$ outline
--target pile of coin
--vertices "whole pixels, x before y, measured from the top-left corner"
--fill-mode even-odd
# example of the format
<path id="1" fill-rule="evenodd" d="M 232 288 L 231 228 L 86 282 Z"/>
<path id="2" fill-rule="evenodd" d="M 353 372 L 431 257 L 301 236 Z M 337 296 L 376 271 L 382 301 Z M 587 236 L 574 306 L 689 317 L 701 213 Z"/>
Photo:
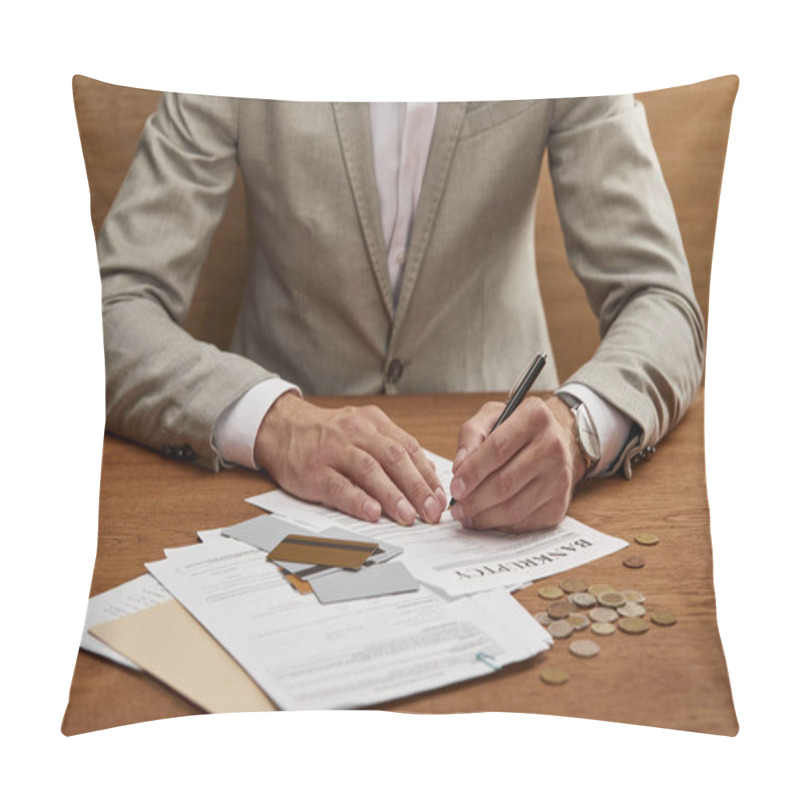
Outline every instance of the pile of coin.
<path id="1" fill-rule="evenodd" d="M 669 626 L 678 622 L 675 613 L 666 609 L 652 611 L 649 615 L 645 607 L 646 596 L 637 589 L 618 590 L 610 585 L 601 583 L 590 585 L 581 579 L 566 578 L 558 584 L 545 584 L 537 591 L 541 598 L 550 602 L 546 610 L 535 615 L 538 622 L 548 629 L 554 639 L 569 639 L 574 633 L 588 629 L 597 636 L 602 637 L 614 634 L 618 629 L 630 635 L 641 635 L 649 629 L 651 622 L 660 626 Z M 570 654 L 580 658 L 592 658 L 600 653 L 600 645 L 593 639 L 574 639 L 569 646 Z M 569 679 L 568 671 L 560 667 L 545 667 L 541 672 L 541 680 L 552 685 L 561 685 Z M 644 559 L 639 556 L 630 556 L 622 563 L 631 569 L 639 569 L 644 566 Z M 658 538 L 652 534 L 641 534 L 634 539 L 639 544 L 650 546 L 658 543 Z"/>

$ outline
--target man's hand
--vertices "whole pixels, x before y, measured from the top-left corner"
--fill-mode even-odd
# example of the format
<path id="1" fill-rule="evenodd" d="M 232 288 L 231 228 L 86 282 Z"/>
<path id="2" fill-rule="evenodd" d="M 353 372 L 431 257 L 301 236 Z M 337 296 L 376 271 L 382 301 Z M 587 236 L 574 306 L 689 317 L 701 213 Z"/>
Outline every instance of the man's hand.
<path id="1" fill-rule="evenodd" d="M 412 525 L 418 515 L 427 523 L 437 523 L 448 500 L 433 468 L 416 439 L 395 425 L 377 406 L 349 407 L 333 410 L 320 408 L 294 394 L 286 393 L 274 403 L 263 419 L 256 439 L 255 460 L 284 489 L 301 498 L 322 503 L 364 520 L 377 521 L 383 511 L 397 523 Z"/>
<path id="2" fill-rule="evenodd" d="M 474 417 L 464 424 L 459 434 L 451 493 L 456 502 L 451 514 L 466 527 L 478 529 L 496 529 L 516 533 L 554 526 L 566 516 L 575 484 L 584 476 L 585 463 L 576 440 L 574 417 L 565 404 L 554 395 L 544 400 L 537 397 L 528 397 L 508 419 L 489 435 L 491 428 L 503 409 L 503 403 L 486 403 Z"/>

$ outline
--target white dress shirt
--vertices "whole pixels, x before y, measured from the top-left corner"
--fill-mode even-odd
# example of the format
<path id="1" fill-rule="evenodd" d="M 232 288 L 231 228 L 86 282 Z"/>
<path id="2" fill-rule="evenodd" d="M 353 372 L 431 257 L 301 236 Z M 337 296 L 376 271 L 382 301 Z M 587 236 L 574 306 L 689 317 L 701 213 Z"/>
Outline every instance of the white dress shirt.
<path id="1" fill-rule="evenodd" d="M 375 170 L 388 268 L 395 304 L 398 297 L 407 255 L 407 250 L 431 142 L 436 115 L 436 103 L 384 103 L 370 103 L 370 112 Z M 214 442 L 224 462 L 258 469 L 254 456 L 255 439 L 263 417 L 277 398 L 287 391 L 299 392 L 299 388 L 279 378 L 271 378 L 256 385 L 226 409 L 215 423 Z M 585 385 L 571 383 L 563 388 L 585 403 L 597 428 L 602 457 L 592 474 L 599 475 L 615 460 L 628 438 L 631 428 L 629 420 Z"/>

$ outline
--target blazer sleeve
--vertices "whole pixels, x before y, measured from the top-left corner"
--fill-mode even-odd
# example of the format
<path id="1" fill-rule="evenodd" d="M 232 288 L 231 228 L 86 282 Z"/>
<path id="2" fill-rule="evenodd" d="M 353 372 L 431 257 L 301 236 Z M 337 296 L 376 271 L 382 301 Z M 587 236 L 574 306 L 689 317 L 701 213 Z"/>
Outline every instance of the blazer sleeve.
<path id="1" fill-rule="evenodd" d="M 636 423 L 635 434 L 618 465 L 629 477 L 631 460 L 644 448 L 650 449 L 685 414 L 699 386 L 703 368 L 705 338 L 703 317 L 696 300 L 674 210 L 649 133 L 643 107 L 630 96 L 560 100 L 555 102 L 548 145 L 548 155 L 556 202 L 570 265 L 580 280 L 600 324 L 601 344 L 591 359 L 568 379 L 586 384 Z"/>
<path id="2" fill-rule="evenodd" d="M 237 169 L 237 103 L 236 99 L 165 94 L 156 113 L 147 121 L 134 160 L 99 235 L 97 244 L 101 278 L 106 377 L 107 430 L 170 454 L 192 460 L 217 471 L 221 461 L 212 443 L 215 418 L 232 402 L 270 373 L 248 360 L 194 339 L 181 328 L 214 232 L 221 219 Z"/>

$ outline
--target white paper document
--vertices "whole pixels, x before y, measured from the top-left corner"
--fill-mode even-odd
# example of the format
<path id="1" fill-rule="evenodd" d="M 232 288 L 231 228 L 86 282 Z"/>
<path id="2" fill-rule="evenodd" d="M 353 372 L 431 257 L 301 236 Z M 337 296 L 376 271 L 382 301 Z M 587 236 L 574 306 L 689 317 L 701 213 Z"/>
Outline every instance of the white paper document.
<path id="1" fill-rule="evenodd" d="M 454 597 L 501 587 L 516 587 L 572 568 L 617 551 L 628 545 L 624 540 L 604 534 L 567 516 L 556 528 L 523 535 L 466 530 L 445 511 L 439 524 L 432 525 L 418 521 L 409 527 L 399 525 L 384 517 L 377 523 L 364 522 L 328 508 L 296 499 L 279 489 L 247 499 L 253 504 L 265 510 L 319 529 L 333 525 L 346 528 L 369 538 L 386 542 L 404 548 L 403 561 L 415 577 L 422 582 L 439 588 Z"/>
<path id="2" fill-rule="evenodd" d="M 201 530 L 197 532 L 198 539 L 202 542 L 218 541 L 222 535 L 223 528 L 215 528 L 213 529 L 209 529 Z"/>
<path id="3" fill-rule="evenodd" d="M 117 619 L 140 610 L 165 602 L 171 598 L 168 592 L 149 574 L 145 574 L 90 598 L 80 647 L 96 654 L 103 656 L 131 669 L 140 670 L 137 665 L 89 633 L 89 629 L 102 623 Z"/>
<path id="4" fill-rule="evenodd" d="M 287 709 L 332 709 L 370 705 L 484 675 L 505 665 L 534 656 L 553 642 L 548 633 L 503 589 L 476 600 L 467 596 L 450 602 L 422 586 L 418 592 L 323 605 L 312 594 L 301 595 L 288 585 L 275 566 L 266 561 L 263 552 L 233 539 L 185 548 L 186 553 L 171 551 L 169 558 L 145 566 L 243 667 L 279 707 Z"/>

